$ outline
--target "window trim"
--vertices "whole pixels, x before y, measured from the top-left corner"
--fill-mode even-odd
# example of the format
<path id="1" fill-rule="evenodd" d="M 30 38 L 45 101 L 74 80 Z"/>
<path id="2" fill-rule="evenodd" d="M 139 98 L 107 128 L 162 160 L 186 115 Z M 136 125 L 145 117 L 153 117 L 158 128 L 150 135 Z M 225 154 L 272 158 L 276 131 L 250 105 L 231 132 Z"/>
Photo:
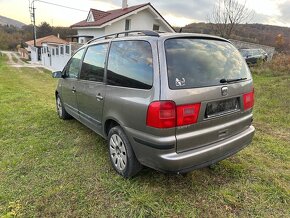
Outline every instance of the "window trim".
<path id="1" fill-rule="evenodd" d="M 152 41 L 141 39 L 124 39 L 122 40 L 118 39 L 114 39 L 110 41 L 107 54 L 105 65 L 105 72 L 104 79 L 104 83 L 106 86 L 110 86 L 114 87 L 130 89 L 139 90 L 150 91 L 154 87 L 155 81 L 155 75 L 154 53 L 153 49 L 154 47 L 151 42 Z M 107 79 L 108 64 L 109 60 L 109 56 L 111 52 L 112 43 L 117 42 L 123 42 L 125 41 L 141 41 L 146 42 L 150 45 L 152 56 L 153 61 L 152 62 L 152 71 L 153 69 L 152 76 L 152 85 L 150 89 L 143 89 L 131 87 L 120 86 L 108 84 Z"/>

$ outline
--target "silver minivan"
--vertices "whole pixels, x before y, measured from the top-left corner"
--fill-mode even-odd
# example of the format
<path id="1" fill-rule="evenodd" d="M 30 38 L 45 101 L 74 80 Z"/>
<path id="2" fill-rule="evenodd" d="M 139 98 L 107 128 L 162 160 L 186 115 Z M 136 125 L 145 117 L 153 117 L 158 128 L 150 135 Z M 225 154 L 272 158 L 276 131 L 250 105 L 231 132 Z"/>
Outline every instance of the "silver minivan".
<path id="1" fill-rule="evenodd" d="M 211 165 L 232 155 L 251 143 L 255 130 L 252 124 L 253 117 L 254 93 L 253 80 L 247 64 L 239 52 L 228 40 L 210 35 L 175 33 L 158 33 L 151 31 L 132 31 L 113 34 L 94 39 L 79 49 L 69 61 L 63 71 L 53 73 L 53 78 L 60 78 L 55 93 L 58 116 L 62 119 L 73 117 L 103 137 L 108 140 L 109 155 L 113 167 L 118 173 L 127 178 L 136 175 L 145 166 L 164 172 L 177 173 L 185 173 L 194 169 Z"/>

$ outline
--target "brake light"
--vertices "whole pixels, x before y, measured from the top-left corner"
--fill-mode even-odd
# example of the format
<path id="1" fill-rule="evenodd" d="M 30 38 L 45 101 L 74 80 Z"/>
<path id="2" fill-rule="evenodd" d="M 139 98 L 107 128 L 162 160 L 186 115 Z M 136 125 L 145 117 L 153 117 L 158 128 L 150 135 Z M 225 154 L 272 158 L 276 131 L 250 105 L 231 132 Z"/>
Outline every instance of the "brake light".
<path id="1" fill-rule="evenodd" d="M 171 128 L 173 127 L 186 125 L 193 124 L 197 122 L 201 103 L 186 105 L 184 105 L 176 106 L 175 102 L 171 101 L 157 101 L 151 103 L 148 108 L 146 124 L 151 127 L 158 128 Z"/>
<path id="2" fill-rule="evenodd" d="M 198 118 L 200 107 L 200 103 L 196 103 L 198 104 L 185 105 L 177 106 L 177 126 L 180 126 L 192 124 L 196 123 Z"/>
<path id="3" fill-rule="evenodd" d="M 174 102 L 172 101 L 156 101 L 158 102 L 153 102 L 149 105 L 147 113 L 147 126 L 149 126 L 157 128 L 170 128 L 175 127 L 176 123 L 176 106 Z"/>
<path id="4" fill-rule="evenodd" d="M 244 109 L 245 111 L 252 108 L 254 105 L 254 88 L 253 91 L 249 93 L 244 94 L 243 97 Z"/>

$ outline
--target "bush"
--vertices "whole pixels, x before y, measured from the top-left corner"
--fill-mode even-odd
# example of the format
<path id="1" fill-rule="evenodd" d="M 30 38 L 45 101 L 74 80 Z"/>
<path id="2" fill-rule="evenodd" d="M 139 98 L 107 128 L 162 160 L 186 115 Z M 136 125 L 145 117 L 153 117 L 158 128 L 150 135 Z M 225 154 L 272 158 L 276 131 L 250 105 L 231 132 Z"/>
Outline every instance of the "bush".
<path id="1" fill-rule="evenodd" d="M 257 65 L 252 68 L 253 73 L 259 74 L 272 75 L 278 76 L 283 75 L 290 75 L 290 55 L 280 53 L 275 55 L 274 55 L 272 60 L 262 63 L 262 62 L 257 64 Z"/>

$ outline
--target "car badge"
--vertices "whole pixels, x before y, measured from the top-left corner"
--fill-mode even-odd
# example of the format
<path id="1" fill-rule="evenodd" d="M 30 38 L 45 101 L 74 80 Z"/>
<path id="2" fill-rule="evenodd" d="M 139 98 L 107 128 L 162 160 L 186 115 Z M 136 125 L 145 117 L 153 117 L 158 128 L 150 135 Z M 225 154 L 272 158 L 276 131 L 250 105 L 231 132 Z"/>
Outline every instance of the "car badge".
<path id="1" fill-rule="evenodd" d="M 228 87 L 222 87 L 221 90 L 221 95 L 223 96 L 227 96 L 228 94 Z"/>

